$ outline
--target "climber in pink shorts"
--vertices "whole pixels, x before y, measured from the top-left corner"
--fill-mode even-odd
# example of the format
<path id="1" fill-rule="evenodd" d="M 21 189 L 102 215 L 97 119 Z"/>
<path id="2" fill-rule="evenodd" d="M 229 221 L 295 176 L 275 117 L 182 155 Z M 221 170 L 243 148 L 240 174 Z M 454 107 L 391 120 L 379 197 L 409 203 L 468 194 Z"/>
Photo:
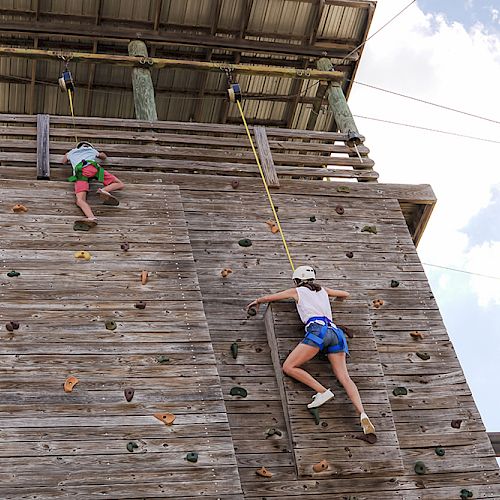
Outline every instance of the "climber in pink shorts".
<path id="1" fill-rule="evenodd" d="M 96 179 L 103 183 L 104 187 L 97 190 L 99 196 L 105 205 L 118 206 L 119 202 L 117 198 L 110 193 L 116 190 L 120 190 L 124 188 L 124 184 L 115 176 L 106 171 L 97 161 L 97 159 L 104 160 L 107 158 L 107 154 L 97 151 L 89 142 L 83 141 L 78 143 L 77 147 L 67 152 L 62 159 L 63 165 L 70 161 L 73 169 L 73 175 L 67 180 L 75 182 L 76 203 L 85 215 L 86 219 L 75 222 L 75 230 L 87 230 L 93 227 L 97 224 L 97 219 L 87 201 L 87 194 L 90 188 L 88 183 L 92 179 Z"/>

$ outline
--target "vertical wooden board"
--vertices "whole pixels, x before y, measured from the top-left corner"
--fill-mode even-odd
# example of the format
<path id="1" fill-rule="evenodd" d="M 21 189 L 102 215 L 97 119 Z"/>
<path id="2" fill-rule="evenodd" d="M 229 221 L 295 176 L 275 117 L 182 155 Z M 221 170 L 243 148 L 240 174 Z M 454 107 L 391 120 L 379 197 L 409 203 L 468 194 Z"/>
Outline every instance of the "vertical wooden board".
<path id="1" fill-rule="evenodd" d="M 50 152 L 49 148 L 50 138 L 50 116 L 47 114 L 37 114 L 37 121 L 37 180 L 50 180 Z"/>
<path id="2" fill-rule="evenodd" d="M 269 144 L 265 127 L 261 126 L 254 126 L 254 134 L 257 145 L 261 166 L 267 183 L 269 187 L 279 187 L 280 185 Z"/>
<path id="3" fill-rule="evenodd" d="M 1 323 L 7 325 L 0 336 L 0 428 L 8 446 L 0 453 L 3 470 L 10 473 L 0 475 L 0 498 L 15 498 L 15 492 L 39 491 L 39 498 L 79 496 L 88 499 L 97 494 L 103 498 L 127 498 L 135 494 L 159 497 L 242 495 L 222 392 L 201 298 L 178 187 L 161 183 L 126 189 L 118 194 L 120 207 L 103 206 L 93 194 L 88 198 L 100 223 L 88 232 L 73 232 L 72 223 L 81 217 L 76 206 L 66 203 L 74 198 L 69 183 L 19 181 L 2 185 L 2 197 L 15 203 L 20 193 L 33 193 L 23 201 L 29 211 L 14 214 L 8 201 L 0 207 L 2 242 L 0 253 L 4 259 L 0 264 L 2 293 Z M 55 199 L 66 217 L 35 215 L 35 205 L 48 213 Z M 16 253 L 15 244 L 36 231 L 38 235 Z M 167 425 L 153 414 L 174 414 L 173 425 Z M 68 393 L 62 387 L 69 376 L 79 379 Z M 73 255 L 82 251 L 90 252 L 90 260 L 79 260 Z M 189 452 L 198 452 L 198 462 L 186 461 Z M 145 218 L 144 209 L 154 210 L 153 218 Z M 148 271 L 148 281 L 141 284 L 142 271 Z M 142 196 L 142 206 L 134 207 L 135 199 Z M 152 242 L 164 242 L 161 252 Z M 6 276 L 14 269 L 20 276 Z"/>

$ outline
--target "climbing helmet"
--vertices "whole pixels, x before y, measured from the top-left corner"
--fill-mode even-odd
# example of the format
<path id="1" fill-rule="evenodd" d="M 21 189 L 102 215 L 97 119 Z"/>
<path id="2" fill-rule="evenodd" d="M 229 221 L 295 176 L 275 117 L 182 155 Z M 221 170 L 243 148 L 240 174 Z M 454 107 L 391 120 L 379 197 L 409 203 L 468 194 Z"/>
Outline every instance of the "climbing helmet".
<path id="1" fill-rule="evenodd" d="M 92 148 L 93 148 L 93 146 L 90 142 L 86 141 L 80 141 L 77 145 L 77 149 L 82 148 L 80 147 L 86 146 Z"/>
<path id="2" fill-rule="evenodd" d="M 315 279 L 316 275 L 314 268 L 308 265 L 303 265 L 305 266 L 300 266 L 297 268 L 295 270 L 292 277 L 294 281 L 298 280 L 299 282 L 308 280 L 312 280 Z"/>

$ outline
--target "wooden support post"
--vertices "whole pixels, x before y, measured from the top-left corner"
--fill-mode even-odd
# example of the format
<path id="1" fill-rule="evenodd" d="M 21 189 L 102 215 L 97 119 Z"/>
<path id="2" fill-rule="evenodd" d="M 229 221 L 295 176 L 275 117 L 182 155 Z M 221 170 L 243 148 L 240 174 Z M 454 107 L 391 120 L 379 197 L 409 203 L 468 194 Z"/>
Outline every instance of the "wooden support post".
<path id="1" fill-rule="evenodd" d="M 48 114 L 38 114 L 37 117 L 37 180 L 50 180 L 50 171 L 49 148 L 49 136 L 50 132 L 49 130 L 50 118 Z"/>
<path id="2" fill-rule="evenodd" d="M 260 161 L 264 174 L 264 176 L 269 187 L 280 187 L 280 185 L 269 144 L 265 127 L 263 126 L 254 126 L 254 135 L 257 145 Z"/>
<path id="3" fill-rule="evenodd" d="M 339 82 L 331 82 L 326 92 L 330 108 L 333 112 L 334 118 L 340 132 L 345 133 L 351 131 L 359 133 L 349 108 L 341 86 Z M 326 58 L 322 58 L 318 60 L 317 65 L 318 70 L 323 71 L 333 71 L 333 65 L 330 59 Z"/>
<path id="4" fill-rule="evenodd" d="M 500 432 L 490 432 L 489 431 L 488 436 L 490 439 L 492 445 L 495 452 L 496 457 L 500 457 Z"/>
<path id="5" fill-rule="evenodd" d="M 149 68 L 134 68 L 132 71 L 132 79 L 136 119 L 141 120 L 154 121 L 158 120 L 153 85 L 151 75 Z M 139 56 L 144 58 L 148 58 L 147 48 L 144 42 L 140 40 L 132 40 L 128 46 L 128 51 L 130 56 Z"/>

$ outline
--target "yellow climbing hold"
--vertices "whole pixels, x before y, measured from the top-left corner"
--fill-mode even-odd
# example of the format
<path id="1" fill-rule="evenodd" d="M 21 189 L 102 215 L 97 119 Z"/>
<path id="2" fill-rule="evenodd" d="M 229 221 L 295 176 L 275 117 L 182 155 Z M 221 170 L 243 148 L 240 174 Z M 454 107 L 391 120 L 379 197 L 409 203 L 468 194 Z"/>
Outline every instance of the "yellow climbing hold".
<path id="1" fill-rule="evenodd" d="M 75 253 L 74 256 L 76 259 L 80 259 L 89 261 L 91 259 L 91 255 L 89 252 L 85 251 L 79 251 Z"/>

